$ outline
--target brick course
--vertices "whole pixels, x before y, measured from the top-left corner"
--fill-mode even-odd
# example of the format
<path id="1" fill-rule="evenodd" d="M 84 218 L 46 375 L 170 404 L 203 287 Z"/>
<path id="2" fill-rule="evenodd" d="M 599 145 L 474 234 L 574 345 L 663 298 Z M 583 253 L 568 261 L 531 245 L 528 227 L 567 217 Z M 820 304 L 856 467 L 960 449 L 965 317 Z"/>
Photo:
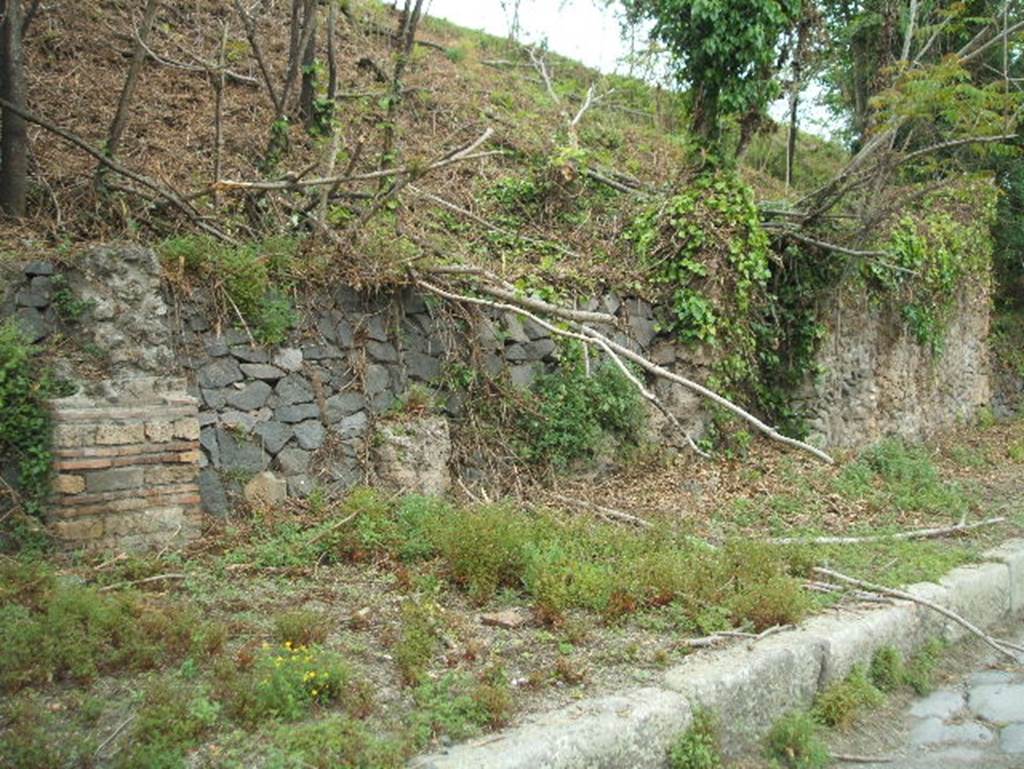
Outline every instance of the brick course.
<path id="1" fill-rule="evenodd" d="M 100 395 L 81 394 L 51 402 L 54 424 L 54 492 L 47 518 L 53 533 L 67 545 L 75 548 L 136 550 L 185 541 L 199 534 L 200 499 L 197 481 L 199 467 L 197 401 L 186 394 L 184 381 L 153 380 L 156 387 L 138 379 L 118 385 L 109 382 Z"/>

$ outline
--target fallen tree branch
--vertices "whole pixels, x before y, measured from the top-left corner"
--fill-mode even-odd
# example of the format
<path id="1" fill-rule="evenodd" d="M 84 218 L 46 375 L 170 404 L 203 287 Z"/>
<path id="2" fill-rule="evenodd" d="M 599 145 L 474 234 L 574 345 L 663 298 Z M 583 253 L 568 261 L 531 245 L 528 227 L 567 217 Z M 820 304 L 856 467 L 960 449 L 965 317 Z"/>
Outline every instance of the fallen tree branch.
<path id="1" fill-rule="evenodd" d="M 861 763 L 865 764 L 880 763 L 892 763 L 895 759 L 891 756 L 867 756 L 848 754 L 833 754 L 829 754 L 833 761 L 849 763 Z"/>
<path id="2" fill-rule="evenodd" d="M 678 383 L 708 399 L 739 417 L 768 437 L 786 445 L 803 450 L 828 463 L 834 464 L 834 460 L 823 451 L 801 441 L 783 435 L 742 408 L 698 383 L 674 373 L 652 362 L 645 357 L 616 342 L 587 325 L 572 320 L 568 321 L 577 331 L 572 331 L 556 327 L 523 307 L 519 297 L 512 298 L 503 303 L 481 298 L 452 293 L 422 280 L 413 274 L 413 281 L 422 288 L 446 299 L 511 311 L 531 319 L 553 333 L 575 339 L 605 349 L 637 364 L 653 375 Z"/>
<path id="3" fill-rule="evenodd" d="M 794 537 L 772 538 L 769 543 L 776 545 L 823 545 L 873 543 L 878 542 L 935 538 L 961 533 L 1006 522 L 1006 517 L 995 517 L 968 524 L 962 522 L 946 527 L 921 529 L 890 534 L 886 534 L 859 536 L 827 536 L 807 538 Z"/>
<path id="4" fill-rule="evenodd" d="M 854 578 L 831 569 L 820 567 L 814 567 L 813 571 L 823 576 L 876 593 L 911 602 L 924 606 L 937 612 L 943 616 L 961 626 L 979 638 L 994 650 L 1014 661 L 1018 662 L 1016 651 L 1024 651 L 1024 647 L 1018 646 L 1009 642 L 994 638 L 955 612 L 932 601 L 903 591 L 890 588 Z"/>

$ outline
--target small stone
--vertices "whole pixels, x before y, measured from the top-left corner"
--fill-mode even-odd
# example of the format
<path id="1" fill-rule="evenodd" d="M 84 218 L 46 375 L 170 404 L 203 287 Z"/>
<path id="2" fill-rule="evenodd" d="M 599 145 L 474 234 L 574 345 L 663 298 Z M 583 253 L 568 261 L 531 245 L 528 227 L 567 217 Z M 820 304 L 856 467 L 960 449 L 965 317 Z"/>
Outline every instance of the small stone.
<path id="1" fill-rule="evenodd" d="M 319 417 L 319 409 L 315 404 L 309 403 L 280 406 L 274 412 L 275 418 L 280 421 L 289 424 L 303 421 Z"/>
<path id="2" fill-rule="evenodd" d="M 228 396 L 226 400 L 227 404 L 241 410 L 248 411 L 252 411 L 261 408 L 266 402 L 272 391 L 271 386 L 265 382 L 261 381 L 257 381 L 246 385 L 243 389 Z"/>
<path id="3" fill-rule="evenodd" d="M 929 696 L 915 703 L 910 710 L 911 715 L 919 717 L 936 717 L 942 719 L 948 719 L 964 707 L 965 699 L 963 695 L 957 692 L 949 690 L 943 690 L 935 692 Z"/>
<path id="4" fill-rule="evenodd" d="M 293 435 L 292 429 L 289 425 L 276 421 L 267 421 L 256 425 L 253 429 L 253 434 L 262 439 L 264 448 L 272 455 L 276 455 L 287 443 Z"/>
<path id="5" fill-rule="evenodd" d="M 243 497 L 251 505 L 263 508 L 268 508 L 283 504 L 287 498 L 287 483 L 269 471 L 264 471 L 252 478 L 243 488 Z"/>
<path id="6" fill-rule="evenodd" d="M 292 373 L 279 381 L 275 389 L 282 405 L 288 405 L 313 402 L 313 391 L 311 386 L 305 378 L 298 374 Z"/>
<path id="7" fill-rule="evenodd" d="M 350 349 L 354 343 L 354 332 L 352 326 L 347 320 L 342 319 L 337 323 L 336 330 L 336 339 L 339 345 L 343 348 Z"/>
<path id="8" fill-rule="evenodd" d="M 382 342 L 387 342 L 389 338 L 383 319 L 379 316 L 371 316 L 363 327 L 365 335 L 371 340 Z"/>
<path id="9" fill-rule="evenodd" d="M 522 320 L 522 327 L 526 335 L 530 341 L 549 338 L 552 335 L 550 331 L 531 319 L 527 318 Z"/>
<path id="10" fill-rule="evenodd" d="M 302 449 L 311 450 L 316 450 L 323 444 L 325 433 L 324 427 L 319 421 L 313 420 L 310 420 L 294 425 L 293 430 L 297 442 Z"/>
<path id="11" fill-rule="evenodd" d="M 300 349 L 292 348 L 281 348 L 274 356 L 273 361 L 274 365 L 286 371 L 291 372 L 297 371 L 302 368 L 303 360 L 303 355 Z"/>
<path id="12" fill-rule="evenodd" d="M 343 392 L 330 397 L 325 401 L 327 421 L 331 424 L 339 422 L 346 417 L 366 407 L 366 397 L 360 392 Z"/>
<path id="13" fill-rule="evenodd" d="M 1019 721 L 1024 723 L 1024 683 L 1016 684 L 984 684 L 973 686 L 969 692 L 969 703 L 971 711 L 990 722 L 1003 723 Z"/>
<path id="14" fill-rule="evenodd" d="M 1003 752 L 1010 754 L 1024 754 L 1024 723 L 1017 723 L 1006 726 L 1000 734 L 1000 746 Z"/>
<path id="15" fill-rule="evenodd" d="M 216 439 L 219 452 L 220 466 L 224 469 L 245 472 L 259 472 L 266 468 L 268 457 L 259 444 L 255 441 L 239 435 L 233 430 L 221 427 L 216 429 Z"/>
<path id="16" fill-rule="evenodd" d="M 290 476 L 287 481 L 288 494 L 293 497 L 304 498 L 308 497 L 316 488 L 316 483 L 306 475 Z"/>
<path id="17" fill-rule="evenodd" d="M 104 424 L 97 427 L 95 442 L 100 445 L 121 445 L 141 443 L 145 442 L 145 425 L 141 423 L 133 424 Z"/>
<path id="18" fill-rule="evenodd" d="M 15 303 L 20 307 L 45 308 L 50 302 L 49 294 L 37 291 L 33 288 L 26 288 L 17 292 L 15 298 Z"/>
<path id="19" fill-rule="evenodd" d="M 155 443 L 164 443 L 173 440 L 174 434 L 174 422 L 167 420 L 153 420 L 146 423 L 145 428 L 145 435 L 148 440 Z"/>
<path id="20" fill-rule="evenodd" d="M 366 349 L 369 356 L 374 360 L 384 363 L 393 363 L 398 361 L 398 356 L 397 351 L 394 345 L 388 342 L 380 342 L 371 340 L 366 343 Z"/>
<path id="21" fill-rule="evenodd" d="M 207 339 L 204 344 L 205 352 L 212 357 L 223 357 L 229 354 L 228 346 L 222 337 L 216 336 Z"/>
<path id="22" fill-rule="evenodd" d="M 954 724 L 946 724 L 939 718 L 932 717 L 921 720 L 912 729 L 910 735 L 911 745 L 922 746 L 956 743 L 985 743 L 991 741 L 993 737 L 992 731 L 977 722 L 969 722 Z"/>
<path id="23" fill-rule="evenodd" d="M 211 389 L 201 388 L 201 393 L 202 399 L 208 408 L 217 411 L 223 408 L 226 405 L 227 397 L 234 391 L 222 389 Z"/>
<path id="24" fill-rule="evenodd" d="M 222 388 L 242 380 L 244 378 L 241 370 L 236 362 L 229 358 L 221 358 L 202 367 L 198 374 L 198 382 L 201 387 L 207 389 Z"/>
<path id="25" fill-rule="evenodd" d="M 31 261 L 23 269 L 24 274 L 28 276 L 52 276 L 54 273 L 54 267 L 52 263 L 48 261 Z"/>
<path id="26" fill-rule="evenodd" d="M 523 346 L 526 348 L 528 359 L 533 360 L 542 360 L 550 356 L 556 349 L 556 345 L 554 341 L 549 339 L 540 339 L 531 342 Z"/>
<path id="27" fill-rule="evenodd" d="M 364 379 L 364 383 L 366 395 L 371 397 L 383 391 L 389 387 L 390 383 L 390 376 L 387 368 L 383 366 L 375 364 L 367 365 Z"/>
<path id="28" fill-rule="evenodd" d="M 505 329 L 505 338 L 516 343 L 526 343 L 531 341 L 524 329 L 523 324 L 519 316 L 514 313 L 509 312 L 504 315 L 503 322 Z"/>
<path id="29" fill-rule="evenodd" d="M 315 345 L 303 346 L 302 351 L 303 357 L 307 360 L 314 361 L 339 359 L 343 357 L 341 350 L 336 347 L 329 345 Z"/>
<path id="30" fill-rule="evenodd" d="M 523 609 L 513 608 L 497 612 L 481 614 L 479 619 L 483 625 L 503 628 L 508 629 L 514 629 L 524 626 L 529 620 L 529 616 Z"/>
<path id="31" fill-rule="evenodd" d="M 348 438 L 355 437 L 364 433 L 368 425 L 368 417 L 365 411 L 361 411 L 346 417 L 338 424 L 336 428 L 342 438 Z"/>
<path id="32" fill-rule="evenodd" d="M 143 469 L 139 467 L 121 467 L 91 472 L 86 477 L 86 485 L 89 492 L 94 493 L 141 488 L 144 480 Z"/>
<path id="33" fill-rule="evenodd" d="M 208 513 L 214 515 L 223 515 L 228 512 L 229 506 L 223 484 L 218 473 L 211 468 L 206 468 L 200 471 L 198 478 L 198 484 L 202 507 Z"/>
<path id="34" fill-rule="evenodd" d="M 15 316 L 17 324 L 23 335 L 29 343 L 35 343 L 46 337 L 50 333 L 51 329 L 44 317 L 37 309 L 30 307 L 21 307 L 16 311 Z"/>
<path id="35" fill-rule="evenodd" d="M 220 416 L 220 421 L 223 426 L 242 433 L 248 433 L 252 431 L 256 423 L 256 418 L 252 414 L 236 410 L 226 410 Z"/>
<path id="36" fill-rule="evenodd" d="M 273 365 L 260 363 L 242 363 L 240 367 L 245 376 L 252 379 L 257 379 L 271 381 L 279 380 L 285 376 L 285 372 L 281 369 Z"/>
<path id="37" fill-rule="evenodd" d="M 406 355 L 406 364 L 408 375 L 412 378 L 427 382 L 435 380 L 441 376 L 442 368 L 440 360 L 431 356 L 418 352 L 411 352 Z"/>
<path id="38" fill-rule="evenodd" d="M 513 386 L 523 389 L 528 389 L 533 383 L 537 376 L 537 370 L 535 366 L 531 364 L 511 366 L 509 372 L 510 380 Z"/>
<path id="39" fill-rule="evenodd" d="M 286 475 L 299 475 L 303 474 L 308 470 L 312 456 L 311 452 L 296 448 L 286 448 L 278 454 L 275 461 L 278 468 Z"/>
<path id="40" fill-rule="evenodd" d="M 56 490 L 62 494 L 78 494 L 85 490 L 85 481 L 83 477 L 79 475 L 61 474 L 56 477 Z"/>
<path id="41" fill-rule="evenodd" d="M 265 349 L 258 347 L 254 347 L 250 344 L 235 345 L 230 347 L 230 351 L 233 356 L 239 360 L 251 363 L 268 363 L 270 359 L 269 353 Z"/>

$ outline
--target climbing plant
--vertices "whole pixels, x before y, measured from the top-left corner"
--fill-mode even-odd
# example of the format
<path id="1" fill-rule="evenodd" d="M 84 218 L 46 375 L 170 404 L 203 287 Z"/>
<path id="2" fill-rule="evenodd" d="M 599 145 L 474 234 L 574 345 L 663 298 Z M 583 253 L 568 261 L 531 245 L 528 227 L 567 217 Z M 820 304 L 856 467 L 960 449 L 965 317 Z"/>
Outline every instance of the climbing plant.
<path id="1" fill-rule="evenodd" d="M 54 392 L 53 380 L 38 363 L 34 351 L 14 321 L 8 320 L 0 325 L 0 460 L 5 464 L 10 463 L 17 471 L 16 483 L 21 495 L 25 512 L 39 516 L 48 495 L 51 464 L 51 420 L 44 400 Z"/>

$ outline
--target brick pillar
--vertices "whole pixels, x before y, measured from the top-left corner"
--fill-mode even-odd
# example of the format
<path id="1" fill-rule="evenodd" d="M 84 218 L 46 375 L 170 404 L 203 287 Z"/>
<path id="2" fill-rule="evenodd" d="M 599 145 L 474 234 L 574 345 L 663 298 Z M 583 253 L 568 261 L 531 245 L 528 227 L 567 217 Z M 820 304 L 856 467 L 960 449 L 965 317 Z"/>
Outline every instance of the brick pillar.
<path id="1" fill-rule="evenodd" d="M 146 378 L 106 387 L 101 395 L 81 394 L 51 401 L 54 426 L 54 485 L 47 520 L 56 537 L 72 547 L 136 550 L 189 540 L 198 534 L 200 522 L 200 501 L 197 483 L 199 455 L 197 401 L 186 393 L 184 381 Z"/>

